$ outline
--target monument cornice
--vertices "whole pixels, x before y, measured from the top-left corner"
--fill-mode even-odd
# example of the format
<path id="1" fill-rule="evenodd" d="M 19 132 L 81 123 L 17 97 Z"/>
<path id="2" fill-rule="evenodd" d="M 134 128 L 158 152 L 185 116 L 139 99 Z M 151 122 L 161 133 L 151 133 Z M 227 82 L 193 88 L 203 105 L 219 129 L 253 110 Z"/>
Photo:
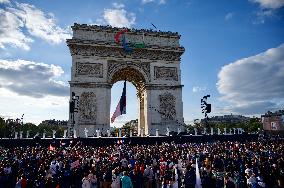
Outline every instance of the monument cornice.
<path id="1" fill-rule="evenodd" d="M 86 40 L 76 39 L 72 38 L 74 39 L 67 39 L 66 41 L 69 47 L 70 46 L 75 46 L 79 47 L 82 46 L 95 47 L 99 47 L 114 48 L 123 49 L 123 47 L 115 42 L 104 41 Z M 145 50 L 164 51 L 169 51 L 173 52 L 184 53 L 185 49 L 183 46 L 176 47 L 170 46 L 149 45 L 148 45 L 144 48 L 140 48 L 139 50 Z"/>
<path id="2" fill-rule="evenodd" d="M 145 84 L 145 89 L 148 90 L 170 90 L 179 89 L 183 87 L 185 85 L 161 85 L 147 84 L 146 86 Z"/>
<path id="3" fill-rule="evenodd" d="M 83 30 L 101 32 L 107 32 L 112 33 L 120 31 L 123 29 L 128 29 L 128 31 L 127 32 L 131 34 L 141 34 L 143 33 L 145 35 L 161 37 L 168 38 L 175 38 L 180 39 L 180 36 L 182 36 L 177 33 L 179 32 L 174 32 L 166 31 L 168 32 L 162 31 L 157 31 L 150 29 L 144 29 L 124 28 L 119 28 L 110 26 L 106 26 L 92 25 L 82 24 L 74 23 L 74 25 L 70 27 L 74 30 Z"/>
<path id="4" fill-rule="evenodd" d="M 88 82 L 79 82 L 73 81 L 75 82 L 69 81 L 70 86 L 72 87 L 77 86 L 75 87 L 88 88 L 111 88 L 112 86 L 112 85 L 108 83 L 104 83 Z"/>
<path id="5" fill-rule="evenodd" d="M 121 46 L 117 46 L 92 44 L 80 44 L 71 42 L 72 38 L 71 40 L 67 40 L 68 45 L 72 56 L 76 55 L 87 56 L 111 57 L 120 58 L 142 59 L 156 60 L 173 61 L 179 61 L 181 60 L 181 56 L 184 52 L 184 48 L 180 46 L 177 50 L 173 50 L 159 49 L 158 47 L 155 49 L 147 49 L 149 48 L 141 49 L 135 49 L 130 53 L 126 52 Z"/>

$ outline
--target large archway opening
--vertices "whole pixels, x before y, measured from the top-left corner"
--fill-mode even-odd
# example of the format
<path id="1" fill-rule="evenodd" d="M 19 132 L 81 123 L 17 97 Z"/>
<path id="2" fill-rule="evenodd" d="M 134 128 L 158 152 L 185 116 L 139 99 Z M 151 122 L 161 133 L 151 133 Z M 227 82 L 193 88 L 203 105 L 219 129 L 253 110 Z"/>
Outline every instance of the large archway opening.
<path id="1" fill-rule="evenodd" d="M 126 67 L 115 71 L 111 78 L 110 82 L 112 86 L 111 95 L 111 104 L 110 117 L 112 115 L 120 98 L 123 86 L 123 82 L 127 80 L 126 99 L 127 99 L 126 104 L 126 114 L 119 118 L 110 126 L 122 126 L 126 122 L 131 120 L 138 119 L 138 125 L 137 129 L 139 135 L 141 129 L 145 129 L 145 114 L 144 110 L 145 88 L 145 84 L 146 82 L 143 74 L 136 69 L 130 67 Z"/>

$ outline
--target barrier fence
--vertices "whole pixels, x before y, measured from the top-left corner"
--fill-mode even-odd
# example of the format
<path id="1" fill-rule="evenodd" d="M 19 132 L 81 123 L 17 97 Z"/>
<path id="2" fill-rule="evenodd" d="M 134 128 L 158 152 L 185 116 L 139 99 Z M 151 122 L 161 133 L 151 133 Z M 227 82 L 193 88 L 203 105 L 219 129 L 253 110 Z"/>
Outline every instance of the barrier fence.
<path id="1" fill-rule="evenodd" d="M 63 146 L 73 146 L 77 143 L 80 143 L 84 145 L 92 146 L 96 147 L 116 144 L 147 145 L 160 144 L 164 142 L 168 143 L 173 142 L 178 143 L 176 144 L 181 144 L 189 142 L 194 143 L 199 143 L 221 141 L 254 141 L 258 140 L 258 134 L 237 134 L 235 135 L 211 135 L 189 136 L 186 135 L 182 136 L 176 136 L 144 137 L 112 137 L 78 138 L 49 138 L 43 139 L 38 137 L 34 138 L 14 139 L 4 138 L 0 139 L 0 147 L 17 147 L 36 146 L 38 145 L 43 146 L 47 146 L 52 145 L 56 147 Z"/>

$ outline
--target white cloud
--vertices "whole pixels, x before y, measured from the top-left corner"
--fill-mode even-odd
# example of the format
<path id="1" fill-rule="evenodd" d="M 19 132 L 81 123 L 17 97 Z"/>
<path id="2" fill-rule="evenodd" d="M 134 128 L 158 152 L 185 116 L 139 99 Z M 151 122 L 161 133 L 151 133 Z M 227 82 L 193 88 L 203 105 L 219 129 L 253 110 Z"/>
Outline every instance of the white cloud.
<path id="1" fill-rule="evenodd" d="M 268 18 L 273 16 L 274 15 L 274 11 L 270 9 L 266 9 L 264 10 L 260 10 L 256 12 L 257 19 L 252 23 L 257 24 L 262 24 L 266 22 L 264 21 Z"/>
<path id="2" fill-rule="evenodd" d="M 59 43 L 65 41 L 65 39 L 71 37 L 69 29 L 63 29 L 56 25 L 56 21 L 52 13 L 47 14 L 42 11 L 34 6 L 29 4 L 21 3 L 15 3 L 15 5 L 10 4 L 4 9 L 0 9 L 0 45 L 1 48 L 5 48 L 6 45 L 9 45 L 21 48 L 25 50 L 29 50 L 29 44 L 34 40 L 30 37 L 37 37 L 52 43 Z"/>
<path id="3" fill-rule="evenodd" d="M 114 5 L 112 6 L 118 9 L 124 8 L 126 6 L 123 4 L 115 3 L 111 4 Z"/>
<path id="4" fill-rule="evenodd" d="M 52 13 L 46 14 L 39 9 L 32 5 L 21 3 L 17 3 L 17 8 L 19 9 L 11 9 L 9 10 L 18 16 L 24 21 L 26 29 L 27 29 L 30 34 L 36 37 L 38 37 L 49 42 L 56 43 L 64 42 L 66 38 L 71 37 L 71 36 L 68 30 L 65 30 L 56 25 L 56 21 Z"/>
<path id="5" fill-rule="evenodd" d="M 21 117 L 22 114 L 24 114 L 24 123 L 30 122 L 38 124 L 43 120 L 50 119 L 68 120 L 68 110 L 69 102 L 68 104 L 69 97 L 47 96 L 40 98 L 35 98 L 27 96 L 20 96 L 15 93 L 8 90 L 4 88 L 0 88 L 0 112 L 1 116 L 7 119 L 9 118 L 13 118 L 15 119 Z M 54 106 L 54 103 L 59 104 Z"/>
<path id="6" fill-rule="evenodd" d="M 253 21 L 254 24 L 260 24 L 265 23 L 266 18 L 269 18 L 273 16 L 277 11 L 277 9 L 284 7 L 284 0 L 248 0 L 255 3 L 258 3 L 260 5 L 260 9 L 256 12 L 256 20 Z"/>
<path id="7" fill-rule="evenodd" d="M 145 4 L 150 3 L 156 1 L 154 0 L 142 0 L 142 4 Z"/>
<path id="8" fill-rule="evenodd" d="M 267 9 L 276 9 L 280 8 L 284 6 L 284 0 L 249 0 L 256 3 L 259 3 L 262 8 Z"/>
<path id="9" fill-rule="evenodd" d="M 50 65 L 42 63 L 38 63 L 30 61 L 20 60 L 11 61 L 5 60 L 0 60 L 0 87 L 22 96 L 27 96 L 37 98 L 42 98 L 49 95 L 54 96 L 59 96 L 63 97 L 68 96 L 69 87 L 61 81 L 57 80 L 64 72 L 61 67 L 54 65 Z"/>
<path id="10" fill-rule="evenodd" d="M 8 0 L 0 0 L 0 4 L 7 4 L 11 2 Z"/>
<path id="11" fill-rule="evenodd" d="M 155 2 L 159 4 L 166 4 L 166 0 L 142 0 L 142 4 L 153 3 Z"/>
<path id="12" fill-rule="evenodd" d="M 135 22 L 136 17 L 134 13 L 128 12 L 124 9 L 124 5 L 123 4 L 119 4 L 115 3 L 113 4 L 114 8 L 106 9 L 104 11 L 103 15 L 103 19 L 97 19 L 97 21 L 99 24 L 103 24 L 105 23 L 110 25 L 114 27 L 131 27 Z"/>
<path id="13" fill-rule="evenodd" d="M 24 34 L 21 29 L 24 25 L 24 24 L 23 20 L 18 17 L 14 14 L 10 12 L 0 9 L 0 21 L 1 19 L 0 26 L 0 48 L 5 48 L 6 44 L 21 48 L 25 50 L 29 50 L 29 46 L 28 44 L 33 41 L 32 39 Z"/>
<path id="14" fill-rule="evenodd" d="M 233 12 L 230 12 L 225 15 L 225 20 L 227 21 L 233 18 L 234 14 Z"/>
<path id="15" fill-rule="evenodd" d="M 222 99 L 232 104 L 232 110 L 249 114 L 254 114 L 260 111 L 265 112 L 266 110 L 278 108 L 283 104 L 284 100 L 284 43 L 278 47 L 270 49 L 262 53 L 246 58 L 241 59 L 227 65 L 223 66 L 218 75 L 217 89 L 222 95 Z"/>
<path id="16" fill-rule="evenodd" d="M 195 86 L 192 88 L 192 92 L 194 93 L 202 91 L 206 91 L 207 88 L 204 86 L 205 87 Z"/>

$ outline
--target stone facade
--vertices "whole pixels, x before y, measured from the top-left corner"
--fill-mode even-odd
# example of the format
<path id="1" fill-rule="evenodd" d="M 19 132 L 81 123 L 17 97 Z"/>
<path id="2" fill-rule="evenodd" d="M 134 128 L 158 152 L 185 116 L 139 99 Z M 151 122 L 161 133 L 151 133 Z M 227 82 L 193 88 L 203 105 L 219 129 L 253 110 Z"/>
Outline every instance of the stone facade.
<path id="1" fill-rule="evenodd" d="M 274 113 L 269 111 L 265 114 L 261 116 L 263 125 L 263 130 L 268 131 L 276 132 L 283 131 L 284 131 L 284 110 L 280 110 L 275 112 Z"/>
<path id="2" fill-rule="evenodd" d="M 178 128 L 183 129 L 183 115 L 182 92 L 180 65 L 180 59 L 185 49 L 179 44 L 180 34 L 169 32 L 157 32 L 149 30 L 141 30 L 129 29 L 124 35 L 128 43 L 139 43 L 143 42 L 143 48 L 133 48 L 131 52 L 127 52 L 123 47 L 115 41 L 115 35 L 123 29 L 104 26 L 91 26 L 84 24 L 74 24 L 73 28 L 73 35 L 72 39 L 68 39 L 67 42 L 72 58 L 72 62 L 70 88 L 70 98 L 72 92 L 79 97 L 78 105 L 80 109 L 74 115 L 74 119 L 75 123 L 74 127 L 78 136 L 85 136 L 84 129 L 89 129 L 88 135 L 93 136 L 98 129 L 105 134 L 110 127 L 110 110 L 111 88 L 114 83 L 121 80 L 126 80 L 133 83 L 137 90 L 137 94 L 139 106 L 138 134 L 146 134 L 155 135 L 156 129 L 159 129 L 160 134 L 166 134 L 166 129 L 177 132 Z M 68 120 L 71 127 L 72 121 Z"/>

